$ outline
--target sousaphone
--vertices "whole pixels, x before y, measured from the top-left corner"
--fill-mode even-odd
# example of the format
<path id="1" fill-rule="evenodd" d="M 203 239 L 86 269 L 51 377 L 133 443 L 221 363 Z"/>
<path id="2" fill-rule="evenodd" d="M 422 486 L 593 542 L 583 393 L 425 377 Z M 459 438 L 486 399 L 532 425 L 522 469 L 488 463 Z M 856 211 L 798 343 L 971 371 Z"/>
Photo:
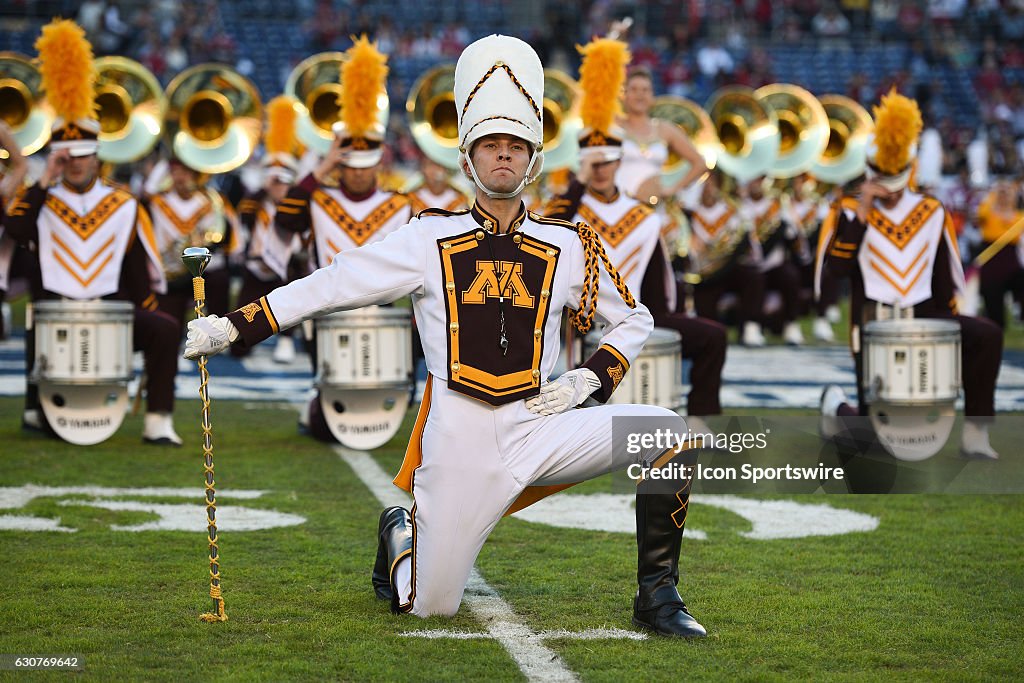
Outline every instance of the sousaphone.
<path id="1" fill-rule="evenodd" d="M 409 128 L 418 147 L 432 161 L 452 170 L 458 169 L 459 142 L 458 115 L 454 98 L 454 87 L 455 65 L 445 64 L 434 67 L 419 77 L 412 87 L 406 102 L 406 110 Z"/>
<path id="2" fill-rule="evenodd" d="M 778 157 L 768 170 L 768 175 L 775 178 L 790 178 L 810 170 L 825 149 L 829 136 L 829 123 L 824 107 L 811 93 L 797 86 L 783 83 L 777 83 L 764 86 L 756 90 L 754 94 L 757 99 L 776 113 L 780 140 Z"/>
<path id="3" fill-rule="evenodd" d="M 581 93 L 578 83 L 563 72 L 553 69 L 544 69 L 544 98 L 542 110 L 543 119 L 544 171 L 546 173 L 576 166 L 578 162 L 578 136 L 583 127 L 579 112 Z"/>
<path id="4" fill-rule="evenodd" d="M 28 57 L 14 52 L 0 52 L 0 118 L 10 127 L 22 153 L 27 156 L 41 149 L 49 140 L 55 115 L 41 90 L 41 72 Z M 0 149 L 0 158 L 7 158 L 6 152 Z"/>
<path id="5" fill-rule="evenodd" d="M 221 64 L 202 64 L 187 69 L 172 80 L 165 93 L 168 103 L 165 134 L 176 157 L 195 170 L 212 174 L 224 173 L 239 167 L 249 159 L 259 142 L 262 128 L 263 107 L 254 84 L 232 68 Z"/>
<path id="6" fill-rule="evenodd" d="M 720 146 L 717 159 L 718 168 L 741 184 L 767 174 L 779 157 L 780 139 L 777 116 L 774 111 L 763 104 L 755 95 L 752 89 L 740 86 L 728 86 L 713 93 L 705 107 L 716 131 Z"/>
<path id="7" fill-rule="evenodd" d="M 847 183 L 863 173 L 866 165 L 867 144 L 868 138 L 874 129 L 873 120 L 866 110 L 855 101 L 842 95 L 830 94 L 821 96 L 820 101 L 827 115 L 830 130 L 827 144 L 823 152 L 811 168 L 811 172 L 818 181 L 840 185 Z"/>
<path id="8" fill-rule="evenodd" d="M 102 161 L 114 163 L 128 163 L 142 158 L 152 150 L 160 139 L 167 107 L 167 99 L 156 77 L 146 68 L 134 60 L 117 56 L 108 56 L 95 59 L 97 75 L 95 100 L 100 127 L 98 156 Z"/>

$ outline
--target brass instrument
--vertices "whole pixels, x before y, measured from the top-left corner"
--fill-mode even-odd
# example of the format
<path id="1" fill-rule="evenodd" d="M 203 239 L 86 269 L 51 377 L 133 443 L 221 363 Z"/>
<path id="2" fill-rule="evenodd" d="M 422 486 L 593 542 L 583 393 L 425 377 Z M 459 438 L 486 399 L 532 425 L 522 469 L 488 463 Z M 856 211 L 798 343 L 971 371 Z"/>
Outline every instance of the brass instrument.
<path id="1" fill-rule="evenodd" d="M 716 164 L 719 148 L 716 130 L 708 114 L 693 101 L 681 97 L 666 95 L 655 99 L 650 111 L 650 117 L 668 121 L 680 127 L 704 159 L 709 168 L 714 168 Z M 670 149 L 669 156 L 662 169 L 662 183 L 667 186 L 677 183 L 689 169 L 687 163 Z"/>
<path id="2" fill-rule="evenodd" d="M 419 77 L 410 90 L 406 103 L 406 109 L 409 127 L 414 140 L 426 156 L 436 163 L 453 170 L 458 168 L 459 143 L 458 114 L 455 104 L 454 93 L 455 65 L 446 64 L 434 67 Z"/>
<path id="3" fill-rule="evenodd" d="M 166 92 L 168 103 L 165 134 L 175 155 L 188 166 L 198 171 L 212 174 L 223 173 L 239 167 L 249 159 L 259 142 L 262 128 L 263 108 L 256 88 L 249 80 L 230 67 L 217 64 L 201 64 L 185 70 L 171 81 Z"/>
<path id="4" fill-rule="evenodd" d="M 0 52 L 0 119 L 7 123 L 20 147 L 21 154 L 30 155 L 45 146 L 50 137 L 55 114 L 41 91 L 41 73 L 28 57 L 12 52 Z M 8 158 L 5 151 L 0 150 L 0 158 Z"/>
<path id="5" fill-rule="evenodd" d="M 717 91 L 709 98 L 706 109 L 717 133 L 720 146 L 717 161 L 718 168 L 742 184 L 767 173 L 779 157 L 780 137 L 777 117 L 774 110 L 764 105 L 749 87 L 729 86 Z"/>
<path id="6" fill-rule="evenodd" d="M 686 278 L 692 285 L 713 280 L 718 276 L 725 273 L 728 267 L 741 257 L 744 249 L 744 245 L 748 240 L 751 227 L 748 221 L 744 220 L 734 201 L 726 197 L 722 200 L 728 202 L 740 221 L 739 226 L 731 227 L 727 224 L 721 227 L 721 232 L 710 244 L 705 244 L 703 249 L 690 251 L 694 258 L 694 272 Z"/>
<path id="7" fill-rule="evenodd" d="M 108 56 L 95 59 L 97 75 L 95 100 L 100 127 L 98 156 L 103 161 L 114 163 L 126 163 L 140 159 L 151 151 L 159 140 L 162 131 L 167 105 L 167 99 L 156 77 L 147 69 L 136 61 L 122 57 Z"/>
<path id="8" fill-rule="evenodd" d="M 543 133 L 544 173 L 574 167 L 578 164 L 578 136 L 583 127 L 579 112 L 581 93 L 577 82 L 566 74 L 555 69 L 544 69 Z"/>
<path id="9" fill-rule="evenodd" d="M 829 94 L 821 97 L 820 101 L 827 115 L 830 131 L 827 145 L 818 160 L 812 165 L 811 172 L 818 181 L 840 185 L 847 183 L 862 174 L 866 165 L 866 154 L 868 137 L 874 131 L 874 124 L 868 112 L 854 100 L 841 95 Z"/>
<path id="10" fill-rule="evenodd" d="M 761 87 L 754 92 L 755 97 L 766 106 L 774 111 L 777 118 L 780 140 L 778 157 L 768 170 L 768 175 L 777 178 L 789 178 L 808 171 L 824 152 L 829 136 L 829 122 L 824 107 L 812 94 L 797 86 L 781 83 L 776 83 Z"/>
<path id="11" fill-rule="evenodd" d="M 176 238 L 173 243 L 162 252 L 161 257 L 166 277 L 169 281 L 181 278 L 187 273 L 181 258 L 183 251 L 189 248 L 205 248 L 209 250 L 226 249 L 229 227 L 224 200 L 217 191 L 206 187 L 195 190 L 207 196 L 212 208 L 199 222 L 191 233 Z"/>
<path id="12" fill-rule="evenodd" d="M 344 52 L 324 52 L 309 57 L 298 64 L 290 73 L 285 85 L 284 94 L 296 98 L 301 105 L 301 114 L 296 124 L 296 135 L 302 144 L 321 155 L 326 154 L 334 140 L 333 124 L 341 120 L 341 67 L 346 58 Z M 377 102 L 378 120 L 386 130 L 388 122 L 390 102 L 386 93 L 381 93 Z"/>

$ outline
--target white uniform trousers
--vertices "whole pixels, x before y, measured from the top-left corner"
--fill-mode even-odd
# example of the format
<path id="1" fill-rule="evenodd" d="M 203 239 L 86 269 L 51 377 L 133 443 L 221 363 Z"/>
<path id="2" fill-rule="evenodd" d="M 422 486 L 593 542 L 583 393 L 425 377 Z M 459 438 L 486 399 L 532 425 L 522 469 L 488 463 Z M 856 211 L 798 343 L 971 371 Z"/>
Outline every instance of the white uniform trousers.
<path id="1" fill-rule="evenodd" d="M 646 405 L 609 405 L 568 411 L 553 416 L 539 416 L 529 412 L 521 400 L 496 408 L 448 389 L 446 382 L 433 376 L 430 406 L 422 436 L 422 463 L 413 473 L 413 553 L 395 573 L 399 600 L 404 607 L 412 600 L 411 613 L 423 617 L 436 614 L 453 615 L 457 612 L 471 570 L 487 536 L 526 487 L 578 483 L 637 463 L 650 462 L 666 452 L 664 447 L 628 454 L 623 434 L 615 434 L 622 443 L 613 443 L 613 418 L 657 417 L 659 426 L 685 435 L 685 420 L 670 410 Z"/>

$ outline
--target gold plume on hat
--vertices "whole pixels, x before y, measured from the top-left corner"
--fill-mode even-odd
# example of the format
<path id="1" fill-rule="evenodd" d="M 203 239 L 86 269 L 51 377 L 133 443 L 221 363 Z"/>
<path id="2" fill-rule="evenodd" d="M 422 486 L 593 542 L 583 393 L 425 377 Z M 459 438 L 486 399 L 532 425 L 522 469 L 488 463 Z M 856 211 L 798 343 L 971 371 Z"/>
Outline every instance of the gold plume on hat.
<path id="1" fill-rule="evenodd" d="M 71 20 L 55 20 L 43 27 L 35 46 L 39 54 L 42 85 L 48 100 L 57 114 L 69 122 L 84 118 L 93 118 L 95 114 L 94 104 L 96 72 L 93 61 L 92 47 L 86 38 L 84 30 Z"/>
<path id="2" fill-rule="evenodd" d="M 386 92 L 387 57 L 376 49 L 376 45 L 363 34 L 346 53 L 346 58 L 341 67 L 342 93 L 340 99 L 342 120 L 353 137 L 364 137 L 378 122 L 378 99 L 381 93 Z"/>
<path id="3" fill-rule="evenodd" d="M 582 92 L 580 115 L 584 126 L 603 132 L 608 132 L 612 125 L 615 117 L 620 111 L 619 98 L 626 77 L 626 66 L 631 58 L 628 47 L 624 42 L 609 38 L 598 38 L 577 49 L 582 56 L 579 81 Z"/>
<path id="4" fill-rule="evenodd" d="M 272 99 L 267 105 L 267 128 L 264 141 L 265 149 L 268 154 L 284 153 L 295 155 L 297 146 L 296 125 L 298 117 L 294 98 L 283 94 Z"/>
<path id="5" fill-rule="evenodd" d="M 893 86 L 888 94 L 882 97 L 880 106 L 875 106 L 873 110 L 875 121 L 874 144 L 876 151 L 872 164 L 881 172 L 890 175 L 896 175 L 902 172 L 911 161 L 911 149 L 922 129 L 923 123 L 920 111 L 915 101 L 899 94 Z"/>

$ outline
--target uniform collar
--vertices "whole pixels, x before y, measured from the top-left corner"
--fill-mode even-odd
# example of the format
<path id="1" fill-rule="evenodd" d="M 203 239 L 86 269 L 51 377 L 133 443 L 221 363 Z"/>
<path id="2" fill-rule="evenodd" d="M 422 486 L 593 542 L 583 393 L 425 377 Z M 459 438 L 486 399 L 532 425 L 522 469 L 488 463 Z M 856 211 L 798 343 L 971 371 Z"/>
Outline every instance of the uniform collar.
<path id="1" fill-rule="evenodd" d="M 611 197 L 607 198 L 595 192 L 588 187 L 587 190 L 587 194 L 597 201 L 604 204 L 613 204 L 620 198 L 620 194 L 617 185 Z"/>
<path id="2" fill-rule="evenodd" d="M 356 194 L 349 191 L 343 184 L 339 183 L 338 190 L 349 200 L 355 202 L 361 202 L 366 200 L 373 196 L 378 191 L 376 185 L 367 192 L 362 194 Z"/>
<path id="3" fill-rule="evenodd" d="M 76 188 L 65 180 L 62 180 L 61 183 L 65 189 L 74 194 L 86 194 L 94 188 L 98 180 L 98 177 L 94 177 L 90 183 L 85 187 L 81 189 Z"/>
<path id="4" fill-rule="evenodd" d="M 499 224 L 499 220 L 478 204 L 478 202 L 474 202 L 470 212 L 470 214 L 479 225 L 489 231 L 493 232 L 497 231 Z M 515 231 L 527 219 L 527 213 L 525 205 L 521 201 L 519 211 L 516 217 L 511 223 L 509 228 L 509 232 Z"/>

